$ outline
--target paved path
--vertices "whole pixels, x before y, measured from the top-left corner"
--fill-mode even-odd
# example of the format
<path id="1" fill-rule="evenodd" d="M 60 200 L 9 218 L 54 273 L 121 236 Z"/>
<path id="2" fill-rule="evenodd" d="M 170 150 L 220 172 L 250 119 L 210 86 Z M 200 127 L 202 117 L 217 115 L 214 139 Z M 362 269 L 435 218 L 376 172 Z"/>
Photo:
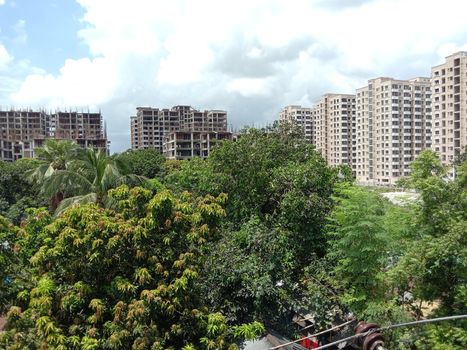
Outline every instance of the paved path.
<path id="1" fill-rule="evenodd" d="M 397 205 L 401 205 L 410 202 L 416 201 L 420 196 L 418 193 L 412 192 L 384 192 L 386 193 L 381 193 L 382 196 L 386 198 L 391 202 Z"/>

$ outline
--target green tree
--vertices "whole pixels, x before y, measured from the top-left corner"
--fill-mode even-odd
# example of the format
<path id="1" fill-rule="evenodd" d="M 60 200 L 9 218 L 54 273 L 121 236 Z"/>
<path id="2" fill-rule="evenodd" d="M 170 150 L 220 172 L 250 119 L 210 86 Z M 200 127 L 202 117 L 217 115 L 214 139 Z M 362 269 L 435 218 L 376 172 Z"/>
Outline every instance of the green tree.
<path id="1" fill-rule="evenodd" d="M 248 130 L 235 142 L 225 142 L 213 151 L 207 160 L 184 163 L 168 177 L 170 184 L 176 184 L 182 188 L 187 186 L 195 192 L 228 193 L 226 206 L 227 217 L 222 240 L 214 245 L 203 272 L 202 281 L 206 289 L 204 293 L 211 304 L 231 319 L 246 322 L 257 319 L 269 326 L 286 331 L 290 330 L 290 317 L 299 305 L 308 304 L 300 290 L 303 270 L 308 264 L 324 256 L 326 238 L 324 234 L 325 220 L 332 207 L 333 185 L 339 181 L 339 170 L 328 167 L 323 159 L 303 137 L 293 129 L 276 127 L 264 130 Z"/>
<path id="2" fill-rule="evenodd" d="M 163 175 L 163 167 L 165 160 L 161 153 L 155 149 L 140 149 L 136 150 L 128 150 L 122 153 L 117 155 L 117 156 L 121 162 L 126 164 L 128 169 L 129 173 L 145 177 L 149 179 L 156 178 L 161 178 Z"/>
<path id="3" fill-rule="evenodd" d="M 342 297 L 344 301 L 352 310 L 363 313 L 369 302 L 376 299 L 380 300 L 386 291 L 381 274 L 382 269 L 387 265 L 388 238 L 384 218 L 388 206 L 386 202 L 378 193 L 354 186 L 343 186 L 338 190 L 337 205 L 330 217 L 329 232 L 330 236 L 328 256 L 334 263 L 333 273 L 339 288 L 343 292 Z"/>
<path id="4" fill-rule="evenodd" d="M 68 160 L 65 164 L 65 169 L 56 169 L 49 175 L 42 179 L 41 188 L 42 192 L 46 197 L 55 199 L 62 198 L 56 207 L 52 207 L 58 214 L 73 204 L 78 203 L 84 204 L 92 202 L 102 204 L 100 205 L 108 204 L 107 197 L 108 190 L 124 183 L 142 183 L 142 178 L 132 175 L 123 175 L 128 172 L 125 167 L 125 164 L 117 158 L 112 158 L 108 156 L 103 152 L 92 149 L 77 150 L 75 158 Z"/>
<path id="5" fill-rule="evenodd" d="M 273 180 L 279 176 L 285 176 L 286 169 L 290 169 L 288 177 L 292 176 L 293 170 L 297 165 L 308 164 L 308 168 L 300 170 L 303 176 L 312 176 L 307 184 L 314 185 L 313 189 L 308 189 L 309 194 L 314 191 L 320 191 L 317 195 L 324 193 L 329 194 L 333 182 L 337 180 L 338 170 L 328 168 L 324 161 L 312 145 L 305 140 L 302 134 L 293 128 L 277 126 L 263 130 L 251 129 L 244 130 L 237 141 L 224 141 L 221 146 L 214 149 L 206 161 L 199 160 L 182 163 L 179 169 L 174 169 L 166 178 L 168 186 L 180 190 L 190 190 L 198 194 L 210 194 L 228 193 L 228 200 L 226 206 L 229 221 L 238 228 L 252 216 L 258 216 L 262 218 L 274 214 L 280 210 L 280 204 L 288 192 Z M 311 165 L 317 169 L 311 170 Z M 296 184 L 299 181 L 297 175 Z M 319 179 L 315 179 L 316 174 Z"/>
<path id="6" fill-rule="evenodd" d="M 43 146 L 36 149 L 35 151 L 37 156 L 41 161 L 34 169 L 32 169 L 27 173 L 30 179 L 37 184 L 43 184 L 58 171 L 62 171 L 66 169 L 68 164 L 76 157 L 79 151 L 79 147 L 74 141 L 49 139 L 45 141 Z M 65 183 L 62 187 L 56 189 L 52 196 L 48 196 L 50 206 L 53 210 L 56 208 L 64 197 L 67 190 Z"/>
<path id="7" fill-rule="evenodd" d="M 24 218 L 26 208 L 46 205 L 46 201 L 40 194 L 40 189 L 38 185 L 32 184 L 28 178 L 27 173 L 31 171 L 41 164 L 41 161 L 30 159 L 20 159 L 12 163 L 0 162 L 0 215 L 4 215 L 17 224 Z"/>
<path id="8" fill-rule="evenodd" d="M 226 190 L 224 186 L 227 181 L 227 179 L 225 175 L 221 173 L 215 173 L 209 161 L 199 158 L 194 158 L 189 160 L 175 160 L 177 161 L 169 160 L 165 166 L 166 170 L 166 175 L 164 179 L 165 184 L 174 191 L 179 192 L 186 191 L 200 195 L 212 194 L 217 195 L 224 192 Z"/>
<path id="9" fill-rule="evenodd" d="M 465 314 L 467 310 L 467 213 L 467 162 L 463 162 L 456 167 L 458 176 L 453 180 L 448 180 L 444 177 L 445 171 L 436 154 L 430 151 L 425 151 L 412 163 L 412 176 L 410 180 L 411 186 L 420 193 L 422 199 L 419 204 L 415 219 L 420 236 L 410 244 L 394 269 L 389 271 L 389 275 L 400 289 L 408 290 L 418 299 L 434 303 L 438 306 L 432 314 L 442 316 L 456 314 Z M 418 345 L 422 349 L 464 349 L 467 345 L 467 322 L 459 321 L 456 327 L 450 325 L 449 341 L 440 335 L 447 331 L 447 325 L 433 325 L 420 334 Z"/>
<path id="10" fill-rule="evenodd" d="M 0 217 L 0 314 L 4 313 L 5 309 L 14 297 L 14 288 L 12 288 L 12 283 L 18 264 L 18 260 L 14 253 L 13 246 L 14 245 L 17 228 L 12 225 L 8 220 L 1 216 Z"/>
<path id="11" fill-rule="evenodd" d="M 293 314 L 294 307 L 298 305 L 301 296 L 299 286 L 295 285 L 294 275 L 289 274 L 293 256 L 287 249 L 287 238 L 288 233 L 278 226 L 273 228 L 267 226 L 256 217 L 247 222 L 238 231 L 225 233 L 220 241 L 212 246 L 199 281 L 203 297 L 214 309 L 224 313 L 230 322 L 250 322 L 254 320 L 261 320 L 267 327 L 271 327 L 278 331 L 287 332 L 291 331 L 291 325 L 290 321 Z"/>
<path id="12" fill-rule="evenodd" d="M 18 244 L 20 255 L 23 247 L 34 247 L 38 235 L 42 237 L 40 247 L 25 252 L 32 255 L 29 268 L 33 273 L 33 286 L 20 291 L 16 305 L 9 308 L 7 331 L 0 335 L 0 347 L 11 349 L 29 348 L 72 349 L 236 349 L 235 340 L 254 337 L 265 329 L 259 324 L 228 326 L 225 317 L 219 313 L 211 313 L 201 299 L 196 283 L 204 260 L 207 244 L 219 238 L 218 227 L 225 214 L 222 204 L 225 200 L 224 196 L 192 198 L 188 193 L 178 197 L 166 190 L 153 195 L 151 191 L 138 187 L 130 189 L 123 186 L 109 192 L 116 201 L 116 211 L 101 208 L 94 203 L 70 208 L 50 224 L 32 217 L 26 226 Z M 29 231 L 28 225 L 33 225 L 34 233 Z"/>

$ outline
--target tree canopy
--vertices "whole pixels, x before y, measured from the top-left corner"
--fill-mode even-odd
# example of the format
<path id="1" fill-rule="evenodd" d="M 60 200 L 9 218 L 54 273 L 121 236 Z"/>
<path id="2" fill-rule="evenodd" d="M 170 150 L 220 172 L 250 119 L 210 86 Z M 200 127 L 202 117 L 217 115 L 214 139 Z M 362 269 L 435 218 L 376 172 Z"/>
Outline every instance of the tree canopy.
<path id="1" fill-rule="evenodd" d="M 403 203 L 393 203 L 381 195 L 381 190 L 354 185 L 349 166 L 329 167 L 315 148 L 295 128 L 276 126 L 270 128 L 245 130 L 236 141 L 224 141 L 215 148 L 207 159 L 164 161 L 156 151 L 130 151 L 111 157 L 93 150 L 79 150 L 72 144 L 47 144 L 39 161 L 24 160 L 0 165 L 0 213 L 11 219 L 0 217 L 0 310 L 8 313 L 6 332 L 0 334 L 0 347 L 8 349 L 233 349 L 267 329 L 281 332 L 286 337 L 295 338 L 298 332 L 290 320 L 299 310 L 312 314 L 316 331 L 334 324 L 350 313 L 359 319 L 383 325 L 422 318 L 467 313 L 467 162 L 460 157 L 454 168 L 455 178 L 447 176 L 448 170 L 431 150 L 422 152 L 412 164 L 411 175 L 403 183 L 419 197 Z M 467 345 L 466 320 L 417 328 L 395 330 L 385 334 L 388 347 L 400 349 L 465 349 Z M 45 203 L 43 198 L 51 200 L 49 208 L 37 208 Z M 34 173 L 35 183 L 30 183 L 26 173 Z M 22 210 L 30 204 L 37 209 Z"/>
<path id="2" fill-rule="evenodd" d="M 164 165 L 165 159 L 159 151 L 155 149 L 139 149 L 137 150 L 128 150 L 120 154 L 115 155 L 121 161 L 119 162 L 126 164 L 129 173 L 145 177 L 149 179 L 158 178 L 163 177 Z"/>
<path id="3" fill-rule="evenodd" d="M 1 336 L 0 344 L 11 349 L 22 348 L 77 349 L 235 349 L 235 339 L 263 330 L 256 322 L 248 326 L 228 327 L 224 316 L 219 313 L 210 313 L 201 300 L 195 282 L 198 278 L 206 244 L 218 237 L 218 225 L 225 213 L 222 207 L 225 196 L 193 198 L 187 194 L 177 198 L 167 190 L 152 196 L 151 191 L 140 188 L 119 187 L 109 193 L 119 204 L 116 212 L 103 209 L 95 204 L 74 207 L 49 224 L 49 218 L 34 218 L 35 231 L 40 233 L 41 242 L 31 245 L 30 240 L 37 240 L 24 229 L 18 248 L 36 246 L 30 253 L 30 268 L 34 273 L 30 287 L 19 292 L 17 304 L 11 307 L 8 313 L 10 330 Z"/>

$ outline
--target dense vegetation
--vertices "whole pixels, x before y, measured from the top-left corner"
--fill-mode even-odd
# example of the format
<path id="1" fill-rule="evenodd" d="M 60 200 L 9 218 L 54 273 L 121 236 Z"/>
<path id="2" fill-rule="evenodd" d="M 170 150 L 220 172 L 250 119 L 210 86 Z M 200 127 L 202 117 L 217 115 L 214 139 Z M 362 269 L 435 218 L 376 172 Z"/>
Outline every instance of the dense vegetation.
<path id="1" fill-rule="evenodd" d="M 467 313 L 467 162 L 461 158 L 456 166 L 457 177 L 452 181 L 445 180 L 446 171 L 434 153 L 425 150 L 412 164 L 412 176 L 402 182 L 420 195 L 419 200 L 396 205 L 383 198 L 378 191 L 356 186 L 347 167 L 329 168 L 315 149 L 296 130 L 275 127 L 265 130 L 247 129 L 236 142 L 226 141 L 205 160 L 165 161 L 154 151 L 130 151 L 110 157 L 91 150 L 81 150 L 70 143 L 50 142 L 41 152 L 41 161 L 24 160 L 0 166 L 0 264 L 0 309 L 8 315 L 6 330 L 0 336 L 0 349 L 232 349 L 271 328 L 289 337 L 295 337 L 291 319 L 298 309 L 314 314 L 318 326 L 326 327 L 346 313 L 353 312 L 358 318 L 383 324 L 428 317 Z M 467 347 L 467 333 L 465 320 L 387 333 L 390 349 L 463 349 Z"/>

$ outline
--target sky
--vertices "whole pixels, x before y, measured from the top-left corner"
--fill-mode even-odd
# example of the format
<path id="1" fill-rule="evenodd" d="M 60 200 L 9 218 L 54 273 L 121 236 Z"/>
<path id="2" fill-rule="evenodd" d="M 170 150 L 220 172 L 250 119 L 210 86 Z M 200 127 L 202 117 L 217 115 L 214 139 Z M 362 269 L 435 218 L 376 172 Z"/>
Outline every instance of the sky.
<path id="1" fill-rule="evenodd" d="M 401 79 L 430 75 L 431 67 L 443 62 L 445 56 L 467 48 L 467 1 L 459 0 L 175 0 L 0 0 L 0 108 L 34 108 L 101 111 L 106 121 L 112 152 L 120 152 L 130 147 L 129 122 L 138 105 L 168 108 L 175 105 L 190 105 L 197 109 L 223 109 L 228 111 L 229 124 L 237 130 L 244 126 L 263 126 L 275 120 L 282 107 L 292 104 L 311 106 L 325 93 L 353 93 L 370 79 L 385 76 Z"/>

